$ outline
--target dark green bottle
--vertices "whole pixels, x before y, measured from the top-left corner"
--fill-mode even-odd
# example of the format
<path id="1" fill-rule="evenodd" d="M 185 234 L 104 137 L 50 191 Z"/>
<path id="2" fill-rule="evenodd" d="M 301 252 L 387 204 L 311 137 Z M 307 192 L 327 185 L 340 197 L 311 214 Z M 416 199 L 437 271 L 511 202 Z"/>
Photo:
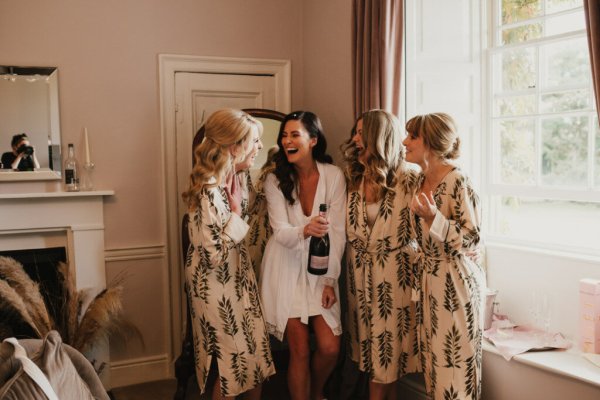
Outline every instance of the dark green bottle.
<path id="1" fill-rule="evenodd" d="M 330 247 L 330 243 L 328 234 L 326 234 L 321 238 L 312 236 L 310 240 L 308 262 L 308 273 L 315 275 L 322 275 L 326 274 L 328 270 L 328 266 Z M 325 204 L 320 204 L 319 209 L 319 215 L 326 219 L 327 217 L 328 206 Z"/>

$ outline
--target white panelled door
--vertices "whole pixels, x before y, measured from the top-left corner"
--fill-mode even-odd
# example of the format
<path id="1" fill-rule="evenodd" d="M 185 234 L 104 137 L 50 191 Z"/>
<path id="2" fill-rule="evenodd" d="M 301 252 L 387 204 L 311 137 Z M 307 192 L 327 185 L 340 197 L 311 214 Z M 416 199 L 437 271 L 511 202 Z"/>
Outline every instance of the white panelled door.
<path id="1" fill-rule="evenodd" d="M 177 189 L 179 194 L 188 188 L 189 178 L 192 167 L 192 145 L 195 134 L 212 112 L 224 108 L 234 108 L 238 109 L 255 108 L 276 109 L 276 81 L 273 75 L 251 75 L 178 72 L 175 75 L 176 105 L 176 149 L 177 171 Z M 178 207 L 179 221 L 187 210 L 179 195 Z"/>

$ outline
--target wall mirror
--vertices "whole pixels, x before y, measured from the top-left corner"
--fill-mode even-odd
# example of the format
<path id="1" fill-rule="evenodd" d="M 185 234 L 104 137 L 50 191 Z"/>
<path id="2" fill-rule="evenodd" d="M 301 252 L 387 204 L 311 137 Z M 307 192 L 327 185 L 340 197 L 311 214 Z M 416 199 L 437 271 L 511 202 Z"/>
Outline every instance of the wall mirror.
<path id="1" fill-rule="evenodd" d="M 34 67 L 0 66 L 0 153 L 11 152 L 11 141 L 14 134 L 26 133 L 41 168 L 31 171 L 13 171 L 5 166 L 0 171 L 0 181 L 41 180 L 61 179 L 61 157 L 58 82 L 58 71 L 56 67 Z"/>

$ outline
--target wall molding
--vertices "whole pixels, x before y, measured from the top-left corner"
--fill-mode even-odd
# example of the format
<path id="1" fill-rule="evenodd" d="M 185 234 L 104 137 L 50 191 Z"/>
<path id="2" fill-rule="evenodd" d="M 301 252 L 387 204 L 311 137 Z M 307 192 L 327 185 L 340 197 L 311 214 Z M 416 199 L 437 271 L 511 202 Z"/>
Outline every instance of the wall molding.
<path id="1" fill-rule="evenodd" d="M 110 363 L 111 388 L 113 388 L 132 385 L 147 382 L 171 378 L 172 376 L 168 354 L 154 355 L 156 356 L 143 357 L 113 362 Z"/>
<path id="2" fill-rule="evenodd" d="M 165 258 L 167 254 L 166 251 L 166 247 L 163 243 L 158 245 L 135 246 L 129 247 L 106 249 L 104 253 L 106 263 L 107 262 L 135 260 L 161 258 Z"/>

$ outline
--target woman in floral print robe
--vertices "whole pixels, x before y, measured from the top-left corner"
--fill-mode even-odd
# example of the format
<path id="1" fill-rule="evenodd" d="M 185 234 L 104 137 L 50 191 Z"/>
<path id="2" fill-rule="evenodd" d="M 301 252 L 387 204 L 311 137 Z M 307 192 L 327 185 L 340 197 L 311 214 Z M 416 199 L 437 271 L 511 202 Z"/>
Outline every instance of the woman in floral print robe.
<path id="1" fill-rule="evenodd" d="M 477 251 L 480 241 L 480 219 L 479 200 L 469 180 L 462 171 L 450 162 L 458 156 L 460 143 L 452 118 L 446 114 L 437 113 L 414 117 L 406 125 L 408 135 L 404 142 L 407 153 L 407 161 L 419 164 L 422 170 L 418 190 L 412 201 L 411 208 L 415 214 L 417 235 L 422 250 L 423 276 L 421 281 L 423 309 L 422 337 L 424 370 L 427 390 L 434 400 L 451 399 L 479 399 L 481 390 L 482 292 L 485 285 L 485 279 L 482 269 L 470 256 Z"/>
<path id="2" fill-rule="evenodd" d="M 261 123 L 242 111 L 226 109 L 215 112 L 206 122 L 205 138 L 195 151 L 195 165 L 192 171 L 190 189 L 183 195 L 189 206 L 189 234 L 191 244 L 186 258 L 185 269 L 190 298 L 196 368 L 198 382 L 201 392 L 205 391 L 206 379 L 214 356 L 216 358 L 219 377 L 215 384 L 213 397 L 231 398 L 246 391 L 247 398 L 260 399 L 262 381 L 275 372 L 258 294 L 258 289 L 246 247 L 243 240 L 249 228 L 243 217 L 243 190 L 233 190 L 232 184 L 226 185 L 226 181 L 231 182 L 234 163 L 260 148 Z"/>
<path id="3" fill-rule="evenodd" d="M 410 201 L 417 179 L 416 172 L 409 170 L 405 164 L 402 143 L 402 127 L 396 117 L 382 110 L 373 110 L 365 113 L 357 123 L 350 148 L 346 152 L 348 188 L 347 241 L 347 267 L 348 325 L 351 358 L 357 363 L 360 370 L 370 374 L 369 392 L 371 400 L 394 396 L 393 384 L 402 375 L 419 370 L 416 306 L 413 293 L 417 293 L 416 244 L 411 234 Z"/>

